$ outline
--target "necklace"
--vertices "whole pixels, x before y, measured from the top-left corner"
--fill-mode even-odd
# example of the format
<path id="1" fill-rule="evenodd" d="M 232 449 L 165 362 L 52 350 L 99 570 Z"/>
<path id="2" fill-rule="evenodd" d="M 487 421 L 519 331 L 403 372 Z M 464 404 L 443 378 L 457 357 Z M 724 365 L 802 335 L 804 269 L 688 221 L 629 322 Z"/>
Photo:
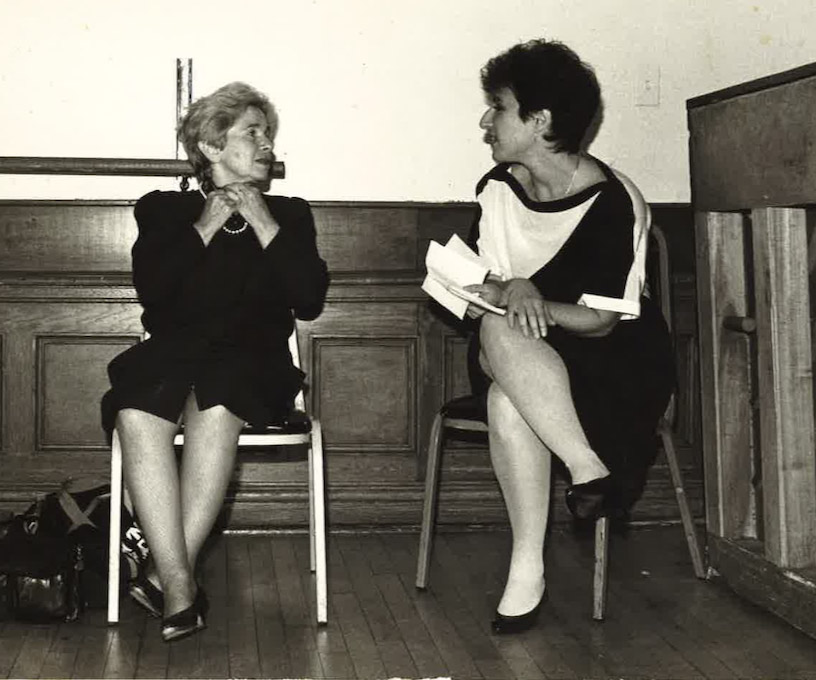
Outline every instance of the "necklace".
<path id="1" fill-rule="evenodd" d="M 581 164 L 581 156 L 579 156 L 578 161 L 575 168 L 573 172 L 569 183 L 563 195 L 563 196 L 567 196 L 572 188 L 579 168 Z"/>
<path id="2" fill-rule="evenodd" d="M 237 213 L 233 213 L 222 226 L 221 229 L 228 234 L 233 235 L 239 234 L 245 231 L 248 226 L 248 222 Z M 200 193 L 207 199 L 207 195 L 203 189 L 199 188 Z M 238 223 L 239 220 L 241 222 L 240 226 L 230 226 Z"/>
<path id="3" fill-rule="evenodd" d="M 228 234 L 233 235 L 239 234 L 246 230 L 248 224 L 246 220 L 242 218 L 236 213 L 230 216 L 226 222 L 222 226 L 222 230 Z M 241 225 L 235 228 L 229 226 L 231 222 L 234 224 L 238 222 L 239 219 L 241 221 Z"/>

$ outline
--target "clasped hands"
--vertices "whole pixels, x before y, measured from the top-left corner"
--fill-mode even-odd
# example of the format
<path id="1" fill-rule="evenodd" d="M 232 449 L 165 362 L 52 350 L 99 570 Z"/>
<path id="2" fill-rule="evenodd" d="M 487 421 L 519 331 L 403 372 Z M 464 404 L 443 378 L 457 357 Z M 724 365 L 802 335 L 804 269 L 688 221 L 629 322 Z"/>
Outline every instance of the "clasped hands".
<path id="1" fill-rule="evenodd" d="M 556 324 L 549 304 L 534 285 L 527 279 L 516 278 L 505 282 L 490 280 L 485 283 L 465 286 L 466 290 L 478 294 L 488 303 L 507 308 L 506 316 L 508 325 L 513 328 L 517 325 L 525 337 L 541 338 L 546 336 L 548 327 Z M 481 317 L 486 311 L 474 304 L 469 304 L 467 314 L 472 318 Z"/>
<path id="2" fill-rule="evenodd" d="M 234 183 L 213 190 L 207 195 L 205 206 L 196 224 L 197 229 L 207 244 L 233 213 L 239 213 L 254 230 L 263 247 L 267 245 L 277 233 L 279 226 L 269 211 L 260 190 L 252 184 L 242 183 Z"/>

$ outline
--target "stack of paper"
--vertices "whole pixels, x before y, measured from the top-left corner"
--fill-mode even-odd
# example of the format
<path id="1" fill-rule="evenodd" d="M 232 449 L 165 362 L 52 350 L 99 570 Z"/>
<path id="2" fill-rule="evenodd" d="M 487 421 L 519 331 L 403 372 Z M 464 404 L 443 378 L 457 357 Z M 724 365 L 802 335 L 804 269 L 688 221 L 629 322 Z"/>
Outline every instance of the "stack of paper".
<path id="1" fill-rule="evenodd" d="M 455 233 L 444 247 L 436 241 L 431 241 L 426 256 L 427 275 L 421 288 L 460 319 L 464 317 L 468 304 L 472 303 L 498 314 L 504 314 L 505 310 L 489 304 L 476 294 L 464 290 L 464 286 L 483 283 L 490 270 L 482 258 L 471 250 Z"/>

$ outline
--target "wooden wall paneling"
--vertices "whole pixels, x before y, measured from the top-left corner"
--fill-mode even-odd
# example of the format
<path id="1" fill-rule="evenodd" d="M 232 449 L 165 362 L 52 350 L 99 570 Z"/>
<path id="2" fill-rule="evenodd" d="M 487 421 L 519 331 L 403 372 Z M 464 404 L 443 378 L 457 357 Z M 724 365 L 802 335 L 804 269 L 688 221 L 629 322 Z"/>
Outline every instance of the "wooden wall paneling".
<path id="1" fill-rule="evenodd" d="M 360 207 L 353 211 L 337 206 L 323 206 L 316 204 L 313 208 L 320 252 L 332 273 L 383 271 L 414 271 L 417 258 L 417 210 L 386 205 Z"/>
<path id="2" fill-rule="evenodd" d="M 419 240 L 417 270 L 424 271 L 424 259 L 430 239 L 445 244 L 452 234 L 456 234 L 466 242 L 477 214 L 476 204 L 437 204 L 431 209 L 420 210 L 419 214 L 418 233 Z"/>
<path id="3" fill-rule="evenodd" d="M 756 536 L 752 465 L 746 463 L 753 450 L 750 361 L 750 344 L 745 336 L 725 330 L 721 322 L 725 316 L 747 316 L 748 310 L 745 265 L 745 228 L 743 216 L 738 213 L 697 213 L 695 217 L 697 256 L 702 428 L 702 442 L 705 453 L 706 515 L 708 532 L 729 538 Z"/>
<path id="4" fill-rule="evenodd" d="M 416 452 L 417 345 L 419 341 L 417 303 L 410 301 L 373 301 L 365 302 L 331 301 L 320 317 L 308 325 L 311 363 L 307 369 L 311 376 L 313 409 L 323 424 L 327 451 L 370 450 Z"/>
<path id="5" fill-rule="evenodd" d="M 2 327 L 0 327 L 0 457 L 5 449 L 6 431 L 5 432 L 6 421 L 5 416 L 6 401 L 5 397 L 6 391 L 5 382 L 6 384 L 5 376 L 6 358 L 4 344 L 4 335 Z"/>
<path id="6" fill-rule="evenodd" d="M 348 335 L 336 336 L 312 335 L 315 369 L 314 380 L 315 392 L 318 396 L 315 413 L 324 428 L 327 451 L 376 451 L 414 454 L 416 450 L 416 355 L 417 337 L 380 336 L 372 337 Z"/>
<path id="7" fill-rule="evenodd" d="M 6 339 L 5 358 L 8 368 L 4 373 L 4 435 L 5 450 L 17 453 L 41 451 L 48 448 L 69 449 L 102 448 L 98 425 L 98 400 L 107 387 L 106 365 L 117 348 L 110 345 L 110 335 L 122 350 L 125 335 L 136 340 L 141 329 L 139 321 L 140 309 L 135 303 L 10 301 L 0 301 L 3 313 L 0 319 L 0 331 Z M 89 425 L 95 422 L 93 433 L 79 434 L 76 428 L 80 422 Z M 94 389 L 99 389 L 98 395 L 91 395 Z M 78 345 L 77 338 L 85 338 Z"/>
<path id="8" fill-rule="evenodd" d="M 109 447 L 101 426 L 100 411 L 100 399 L 109 386 L 106 367 L 114 357 L 139 341 L 139 336 L 102 336 L 43 335 L 35 337 L 37 382 L 36 391 L 36 450 L 85 450 L 108 451 Z"/>
<path id="9" fill-rule="evenodd" d="M 465 335 L 457 321 L 431 304 L 419 287 L 424 275 L 424 255 L 430 238 L 444 243 L 453 232 L 466 239 L 476 212 L 474 204 L 364 203 L 313 202 L 320 248 L 329 263 L 332 280 L 324 313 L 316 320 L 299 323 L 301 356 L 307 379 L 307 396 L 315 412 L 329 417 L 328 432 L 342 435 L 335 443 L 326 437 L 331 526 L 417 525 L 421 508 L 424 450 L 432 417 L 445 399 L 468 391 Z M 140 310 L 130 279 L 130 248 L 136 233 L 131 201 L 0 201 L 0 441 L 2 445 L 0 505 L 13 509 L 26 507 L 34 494 L 49 490 L 72 473 L 107 475 L 107 456 L 97 428 L 98 401 L 107 386 L 103 371 L 110 357 L 141 333 Z M 223 521 L 233 528 L 302 527 L 308 502 L 299 453 L 290 452 L 275 466 L 242 454 L 230 491 Z M 484 442 L 450 438 L 445 449 L 442 521 L 460 524 L 505 524 L 506 517 Z M 344 423 L 341 412 L 369 399 L 370 389 L 355 374 L 354 366 L 368 365 L 373 351 L 374 382 L 385 380 L 398 396 L 378 402 L 366 422 Z M 657 480 L 638 509 L 638 519 L 670 518 L 677 511 L 671 490 L 656 469 Z M 665 208 L 660 219 L 676 216 L 669 238 L 682 241 L 683 211 Z M 692 502 L 700 502 L 698 470 L 687 476 Z M 84 403 L 65 404 L 74 380 Z M 693 295 L 676 308 L 693 318 Z M 556 521 L 568 519 L 559 504 Z M 69 422 L 71 407 L 75 407 L 77 423 Z"/>
<path id="10" fill-rule="evenodd" d="M 47 272 L 130 272 L 130 250 L 135 240 L 137 229 L 133 218 L 133 201 L 93 202 L 89 201 L 0 201 L 0 271 Z"/>
<path id="11" fill-rule="evenodd" d="M 5 354 L 8 368 L 4 373 L 4 393 L 8 396 L 4 404 L 4 424 L 5 428 L 4 447 L 4 454 L 30 452 L 35 450 L 34 422 L 35 412 L 35 391 L 36 383 L 33 368 L 35 364 L 35 353 L 31 334 L 21 330 L 15 330 L 4 324 L 3 332 L 6 339 Z"/>
<path id="12" fill-rule="evenodd" d="M 814 449 L 813 384 L 811 348 L 806 214 L 803 209 L 764 208 L 752 210 L 754 269 L 758 350 L 758 373 L 764 514 L 764 542 L 766 556 L 777 566 L 795 568 L 816 565 L 816 453 Z"/>

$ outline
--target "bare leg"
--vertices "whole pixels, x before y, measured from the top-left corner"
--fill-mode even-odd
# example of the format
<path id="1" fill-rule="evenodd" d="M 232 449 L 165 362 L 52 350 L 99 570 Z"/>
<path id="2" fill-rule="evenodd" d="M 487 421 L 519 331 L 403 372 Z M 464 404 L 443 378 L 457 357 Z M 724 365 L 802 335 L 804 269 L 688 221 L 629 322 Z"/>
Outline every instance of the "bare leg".
<path id="1" fill-rule="evenodd" d="M 577 416 L 571 395 L 567 370 L 557 352 L 544 340 L 525 337 L 518 329 L 510 329 L 503 317 L 487 315 L 482 319 L 481 336 L 483 365 L 544 445 L 562 460 L 569 470 L 574 485 L 609 475 L 609 471 L 590 446 Z"/>
<path id="2" fill-rule="evenodd" d="M 126 482 L 149 547 L 162 589 L 165 594 L 165 615 L 176 613 L 190 605 L 195 589 L 185 544 L 177 467 L 172 441 L 178 426 L 154 415 L 135 409 L 122 409 L 117 416 L 117 427 L 122 444 L 124 473 Z"/>
<path id="3" fill-rule="evenodd" d="M 185 427 L 185 442 L 180 475 L 181 501 L 186 552 L 191 573 L 194 572 L 197 557 L 214 524 L 223 503 L 226 490 L 234 469 L 238 438 L 244 422 L 221 405 L 199 411 L 195 396 L 192 392 L 185 405 L 184 417 Z"/>
<path id="4" fill-rule="evenodd" d="M 532 610 L 540 600 L 545 590 L 543 548 L 548 518 L 550 491 L 551 453 L 541 442 L 495 381 L 491 386 L 488 396 L 489 430 L 491 460 L 507 506 L 513 537 L 513 546 L 507 582 L 497 610 L 504 616 L 516 616 Z"/>

